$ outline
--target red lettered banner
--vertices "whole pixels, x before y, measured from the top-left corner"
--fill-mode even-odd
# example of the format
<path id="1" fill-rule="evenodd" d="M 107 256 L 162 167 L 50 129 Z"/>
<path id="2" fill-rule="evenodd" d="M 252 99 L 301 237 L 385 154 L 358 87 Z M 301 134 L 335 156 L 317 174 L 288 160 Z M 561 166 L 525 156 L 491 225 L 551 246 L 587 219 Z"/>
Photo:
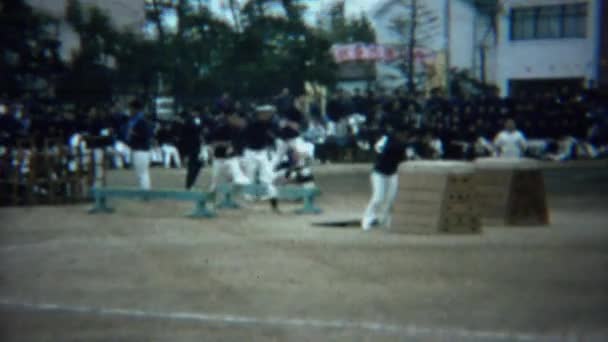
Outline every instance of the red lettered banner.
<path id="1" fill-rule="evenodd" d="M 368 44 L 356 43 L 354 44 L 337 44 L 332 46 L 331 51 L 335 61 L 341 63 L 355 61 L 392 61 L 404 57 L 404 47 L 373 44 Z M 436 55 L 432 50 L 421 48 L 415 48 L 414 54 L 416 62 L 427 63 L 434 61 Z"/>

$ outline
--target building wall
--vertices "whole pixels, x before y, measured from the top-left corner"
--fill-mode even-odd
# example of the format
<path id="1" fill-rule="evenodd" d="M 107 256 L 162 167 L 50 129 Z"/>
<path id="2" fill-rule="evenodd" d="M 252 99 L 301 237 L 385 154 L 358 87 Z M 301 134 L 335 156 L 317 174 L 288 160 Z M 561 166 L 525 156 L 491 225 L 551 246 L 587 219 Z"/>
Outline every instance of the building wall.
<path id="1" fill-rule="evenodd" d="M 475 37 L 476 23 L 476 10 L 470 4 L 460 1 L 451 1 L 451 6 L 450 10 L 451 14 L 450 25 L 450 65 L 459 69 L 468 69 L 473 71 L 475 57 L 475 53 L 477 53 Z"/>
<path id="2" fill-rule="evenodd" d="M 145 0 L 79 0 L 85 9 L 89 6 L 95 6 L 107 12 L 113 24 L 117 28 L 123 30 L 128 30 L 141 31 L 145 20 Z M 59 27 L 59 38 L 62 44 L 60 53 L 63 59 L 68 60 L 74 50 L 79 49 L 79 38 L 77 33 L 72 29 L 68 23 L 62 20 Z M 65 11 L 67 4 L 67 0 L 25 0 L 35 9 L 61 19 L 65 17 Z"/>
<path id="3" fill-rule="evenodd" d="M 598 14 L 600 23 L 598 26 L 600 33 L 599 55 L 598 70 L 598 83 L 602 88 L 608 89 L 608 2 L 604 1 L 605 2 L 600 1 L 601 8 Z"/>
<path id="4" fill-rule="evenodd" d="M 510 41 L 510 26 L 509 17 L 510 9 L 520 7 L 559 4 L 580 3 L 580 0 L 514 0 L 507 3 L 505 10 L 499 18 L 499 23 L 496 68 L 497 84 L 500 88 L 503 95 L 507 95 L 509 80 L 528 80 L 549 79 L 582 78 L 588 80 L 597 80 L 597 57 L 596 48 L 599 41 L 597 28 L 600 22 L 596 14 L 600 0 L 588 0 L 587 23 L 587 37 L 579 39 L 558 39 Z"/>
<path id="5" fill-rule="evenodd" d="M 488 15 L 482 12 L 475 15 L 475 23 L 473 31 L 474 36 L 475 48 L 473 52 L 473 69 L 471 74 L 476 78 L 483 81 L 483 75 L 482 68 L 485 73 L 485 80 L 487 84 L 494 84 L 496 81 L 496 36 L 493 27 L 494 19 L 489 13 Z M 482 45 L 485 49 L 485 61 L 482 60 L 481 53 L 481 49 Z"/>

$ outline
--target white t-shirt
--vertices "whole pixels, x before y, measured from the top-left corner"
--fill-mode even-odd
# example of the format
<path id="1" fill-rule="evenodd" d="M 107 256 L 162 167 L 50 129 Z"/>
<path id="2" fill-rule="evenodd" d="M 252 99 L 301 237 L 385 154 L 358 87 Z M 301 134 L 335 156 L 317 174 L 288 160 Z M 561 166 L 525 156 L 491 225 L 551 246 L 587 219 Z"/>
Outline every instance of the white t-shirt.
<path id="1" fill-rule="evenodd" d="M 436 139 L 432 139 L 429 143 L 429 146 L 432 150 L 434 155 L 433 158 L 440 158 L 444 155 L 443 145 L 440 139 L 438 138 L 434 138 Z"/>
<path id="2" fill-rule="evenodd" d="M 498 148 L 500 157 L 513 158 L 521 158 L 526 147 L 526 139 L 524 135 L 519 131 L 515 131 L 511 132 L 505 130 L 498 133 L 494 140 L 494 145 Z"/>

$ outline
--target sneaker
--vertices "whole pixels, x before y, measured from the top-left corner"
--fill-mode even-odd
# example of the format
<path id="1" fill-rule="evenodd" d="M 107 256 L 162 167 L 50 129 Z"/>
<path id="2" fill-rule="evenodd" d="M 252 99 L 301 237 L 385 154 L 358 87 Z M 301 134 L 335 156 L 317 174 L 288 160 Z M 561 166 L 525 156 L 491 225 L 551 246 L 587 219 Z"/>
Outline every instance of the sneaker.
<path id="1" fill-rule="evenodd" d="M 368 231 L 375 227 L 377 227 L 379 223 L 377 219 L 373 219 L 369 221 L 365 220 L 362 221 L 362 228 L 364 231 Z"/>
<path id="2" fill-rule="evenodd" d="M 276 213 L 280 213 L 280 211 L 278 205 L 278 200 L 276 198 L 272 198 L 271 200 L 270 198 L 270 203 L 272 211 Z"/>

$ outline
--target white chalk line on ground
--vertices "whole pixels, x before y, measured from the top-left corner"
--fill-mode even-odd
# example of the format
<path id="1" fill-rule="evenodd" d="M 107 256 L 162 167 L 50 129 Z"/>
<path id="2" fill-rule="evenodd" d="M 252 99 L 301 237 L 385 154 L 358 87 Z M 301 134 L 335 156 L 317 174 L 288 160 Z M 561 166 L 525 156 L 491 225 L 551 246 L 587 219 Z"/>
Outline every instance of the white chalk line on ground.
<path id="1" fill-rule="evenodd" d="M 322 329 L 352 329 L 399 336 L 416 338 L 425 337 L 445 337 L 502 341 L 566 341 L 579 340 L 585 335 L 571 332 L 566 334 L 544 335 L 531 333 L 488 331 L 451 328 L 425 327 L 414 325 L 396 325 L 374 322 L 343 320 L 327 320 L 292 318 L 268 317 L 259 317 L 239 315 L 205 313 L 201 312 L 177 312 L 147 311 L 135 309 L 115 308 L 104 308 L 88 306 L 78 306 L 44 303 L 32 303 L 22 302 L 6 299 L 0 299 L 0 306 L 50 312 L 62 312 L 89 315 L 124 317 L 130 318 L 159 319 L 205 323 L 259 326 L 271 326 L 305 328 Z M 608 335 L 602 335 L 601 338 L 608 338 Z"/>
<path id="2" fill-rule="evenodd" d="M 0 245 L 0 252 L 8 252 L 17 251 L 23 249 L 52 248 L 63 247 L 66 245 L 76 245 L 81 244 L 90 247 L 90 243 L 88 239 L 84 238 L 73 238 L 69 239 L 55 239 L 42 241 L 30 242 L 25 242 L 16 244 Z M 104 247 L 127 246 L 128 244 L 117 238 L 112 239 L 107 239 L 103 241 Z"/>

